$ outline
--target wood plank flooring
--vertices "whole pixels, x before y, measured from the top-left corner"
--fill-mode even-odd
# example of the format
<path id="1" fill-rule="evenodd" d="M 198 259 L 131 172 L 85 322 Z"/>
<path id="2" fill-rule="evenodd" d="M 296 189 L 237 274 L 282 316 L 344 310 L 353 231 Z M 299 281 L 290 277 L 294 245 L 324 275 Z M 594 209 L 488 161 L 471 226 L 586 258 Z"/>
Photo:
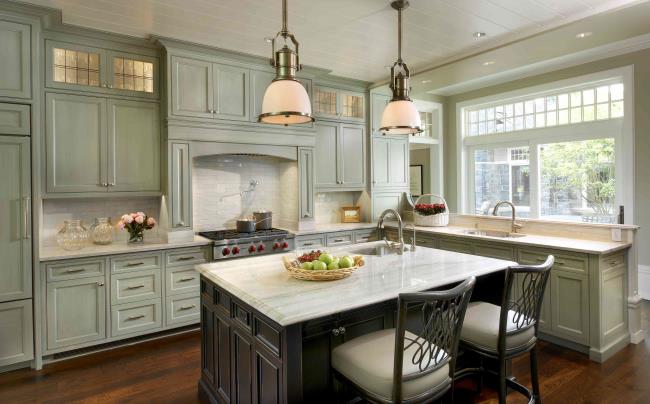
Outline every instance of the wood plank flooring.
<path id="1" fill-rule="evenodd" d="M 198 332 L 193 332 L 47 365 L 42 371 L 18 370 L 0 375 L 0 403 L 168 403 L 198 403 L 197 386 L 200 370 L 200 337 Z M 538 345 L 542 399 L 543 403 L 650 403 L 650 341 L 646 340 L 642 344 L 628 346 L 604 364 L 593 363 L 584 355 L 543 342 Z M 456 391 L 456 403 L 497 403 L 495 392 L 486 387 L 482 395 L 475 395 L 472 381 L 468 380 L 459 384 Z M 526 356 L 513 362 L 513 374 L 525 384 L 529 383 L 528 361 Z M 650 303 L 644 302 L 645 330 L 650 324 Z M 521 403 L 526 401 L 515 393 L 510 393 L 508 403 Z"/>

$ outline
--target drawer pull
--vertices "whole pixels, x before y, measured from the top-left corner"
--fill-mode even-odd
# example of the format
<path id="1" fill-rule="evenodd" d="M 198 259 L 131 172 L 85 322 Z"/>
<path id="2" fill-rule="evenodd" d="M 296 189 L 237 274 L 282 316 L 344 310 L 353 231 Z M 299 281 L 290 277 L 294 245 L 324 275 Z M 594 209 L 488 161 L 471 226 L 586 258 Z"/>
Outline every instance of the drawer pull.
<path id="1" fill-rule="evenodd" d="M 344 239 L 340 239 L 340 238 L 338 239 L 334 239 L 334 242 L 343 242 L 347 240 Z"/>
<path id="2" fill-rule="evenodd" d="M 195 279 L 195 277 L 184 277 L 186 278 L 181 278 L 177 281 L 180 282 L 187 282 Z"/>
<path id="3" fill-rule="evenodd" d="M 304 246 L 313 246 L 314 244 L 314 242 L 305 242 L 301 244 Z"/>
<path id="4" fill-rule="evenodd" d="M 143 284 L 138 285 L 129 286 L 125 289 L 130 290 L 131 290 L 143 288 L 146 286 Z"/>
<path id="5" fill-rule="evenodd" d="M 140 314 L 138 315 L 130 316 L 126 319 L 129 320 L 135 320 L 140 319 L 145 317 L 145 315 L 144 314 Z"/>
<path id="6" fill-rule="evenodd" d="M 127 263 L 126 267 L 132 267 L 144 265 L 144 262 L 137 262 L 133 263 Z"/>
<path id="7" fill-rule="evenodd" d="M 182 256 L 184 257 L 180 257 L 176 260 L 181 261 L 187 261 L 195 259 L 195 257 L 191 256 Z"/>
<path id="8" fill-rule="evenodd" d="M 78 268 L 74 269 L 68 269 L 67 268 L 66 273 L 76 273 L 83 272 L 87 269 L 83 268 Z"/>
<path id="9" fill-rule="evenodd" d="M 617 265 L 619 262 L 615 260 L 613 260 L 608 263 L 611 265 Z"/>
<path id="10" fill-rule="evenodd" d="M 186 306 L 182 306 L 178 309 L 181 310 L 188 310 L 192 309 L 196 307 L 196 305 L 192 304 L 193 305 Z"/>

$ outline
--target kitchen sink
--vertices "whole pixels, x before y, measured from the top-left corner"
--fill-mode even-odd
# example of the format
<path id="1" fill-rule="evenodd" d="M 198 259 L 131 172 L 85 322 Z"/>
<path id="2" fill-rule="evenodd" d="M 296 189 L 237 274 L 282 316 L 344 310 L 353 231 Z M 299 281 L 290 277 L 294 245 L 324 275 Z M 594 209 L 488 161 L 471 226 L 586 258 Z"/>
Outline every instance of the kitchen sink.
<path id="1" fill-rule="evenodd" d="M 352 250 L 349 252 L 354 255 L 377 256 L 395 255 L 400 253 L 399 252 L 398 248 L 391 248 L 384 244 L 375 246 L 360 248 Z M 408 252 L 408 248 L 404 246 L 404 252 Z"/>
<path id="2" fill-rule="evenodd" d="M 464 234 L 469 235 L 482 236 L 500 238 L 516 238 L 525 237 L 525 234 L 506 232 L 507 231 L 489 230 L 480 230 L 469 229 L 461 231 Z"/>

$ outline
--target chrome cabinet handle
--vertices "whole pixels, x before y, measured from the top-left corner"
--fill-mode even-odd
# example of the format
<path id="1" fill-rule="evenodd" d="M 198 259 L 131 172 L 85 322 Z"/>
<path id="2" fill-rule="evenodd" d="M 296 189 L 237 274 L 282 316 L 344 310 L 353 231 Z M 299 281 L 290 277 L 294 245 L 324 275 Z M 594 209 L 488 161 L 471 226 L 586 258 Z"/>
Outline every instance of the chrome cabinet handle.
<path id="1" fill-rule="evenodd" d="M 178 261 L 185 261 L 192 260 L 196 257 L 190 256 L 185 256 L 177 258 Z"/>
<path id="2" fill-rule="evenodd" d="M 31 211 L 31 197 L 24 197 L 23 199 L 24 223 L 23 221 L 24 227 L 24 239 L 31 239 L 31 225 L 30 221 Z"/>
<path id="3" fill-rule="evenodd" d="M 342 239 L 335 239 L 332 241 L 337 242 L 343 242 L 346 240 Z"/>
<path id="4" fill-rule="evenodd" d="M 107 182 L 103 182 L 96 185 L 103 187 L 108 187 L 108 183 Z"/>
<path id="5" fill-rule="evenodd" d="M 182 306 L 178 309 L 181 310 L 188 310 L 192 309 L 196 307 L 196 305 L 192 304 L 193 305 L 186 306 Z"/>
<path id="6" fill-rule="evenodd" d="M 143 288 L 146 286 L 143 284 L 138 285 L 129 286 L 125 289 L 130 290 L 131 290 Z"/>
<path id="7" fill-rule="evenodd" d="M 134 263 L 127 263 L 126 266 L 128 267 L 132 267 L 144 265 L 144 262 L 136 262 Z"/>
<path id="8" fill-rule="evenodd" d="M 83 268 L 78 268 L 74 269 L 68 269 L 67 268 L 66 273 L 76 273 L 83 272 L 87 269 Z"/>
<path id="9" fill-rule="evenodd" d="M 311 216 L 311 214 L 310 213 L 306 213 L 302 216 L 305 218 L 310 218 Z"/>
<path id="10" fill-rule="evenodd" d="M 182 221 L 178 222 L 177 221 L 176 227 L 184 227 L 185 225 L 186 224 Z"/>
<path id="11" fill-rule="evenodd" d="M 114 182 L 109 183 L 107 185 L 108 187 L 112 187 L 116 185 L 116 183 Z"/>
<path id="12" fill-rule="evenodd" d="M 146 317 L 145 316 L 144 314 L 139 314 L 141 315 L 130 316 L 126 319 L 129 320 L 136 320 L 142 318 Z"/>
<path id="13" fill-rule="evenodd" d="M 335 336 L 336 336 L 340 335 L 340 331 L 339 328 L 336 328 L 332 330 L 332 334 Z"/>
<path id="14" fill-rule="evenodd" d="M 306 242 L 301 244 L 304 246 L 313 246 L 314 244 L 314 242 Z"/>
<path id="15" fill-rule="evenodd" d="M 104 286 L 104 282 L 97 282 L 97 286 L 101 286 L 100 287 Z"/>
<path id="16" fill-rule="evenodd" d="M 340 326 L 338 330 L 339 330 L 340 335 L 345 335 L 346 331 L 345 327 Z"/>
<path id="17" fill-rule="evenodd" d="M 195 277 L 187 277 L 179 279 L 179 282 L 187 282 L 195 279 Z"/>

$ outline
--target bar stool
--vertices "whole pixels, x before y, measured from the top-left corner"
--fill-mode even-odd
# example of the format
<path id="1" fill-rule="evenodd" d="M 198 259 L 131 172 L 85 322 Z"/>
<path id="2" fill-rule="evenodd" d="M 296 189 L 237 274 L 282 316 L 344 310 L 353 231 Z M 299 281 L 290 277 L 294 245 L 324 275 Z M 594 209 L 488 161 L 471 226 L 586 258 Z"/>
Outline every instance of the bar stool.
<path id="1" fill-rule="evenodd" d="M 460 346 L 462 351 L 470 351 L 480 355 L 482 365 L 478 368 L 468 368 L 460 370 L 457 379 L 470 374 L 478 373 L 481 378 L 480 388 L 485 370 L 483 366 L 483 358 L 496 359 L 499 364 L 499 404 L 505 404 L 507 386 L 524 395 L 529 399 L 529 403 L 541 403 L 538 378 L 536 344 L 538 332 L 538 326 L 544 293 L 555 258 L 551 254 L 543 264 L 535 266 L 511 266 L 506 271 L 505 282 L 501 306 L 497 306 L 486 302 L 472 302 L 468 306 L 460 337 Z M 526 353 L 530 353 L 530 366 L 532 385 L 532 392 L 526 387 L 511 378 L 506 377 L 506 361 Z"/>
<path id="2" fill-rule="evenodd" d="M 464 316 L 476 279 L 473 276 L 450 290 L 429 292 L 400 294 L 398 300 L 397 327 L 360 336 L 333 349 L 331 362 L 335 379 L 353 389 L 367 401 L 379 403 L 411 403 L 441 399 L 453 386 L 457 350 L 459 338 Z M 421 317 L 421 331 L 416 335 L 406 330 L 407 316 L 410 308 L 412 314 L 415 307 Z"/>

